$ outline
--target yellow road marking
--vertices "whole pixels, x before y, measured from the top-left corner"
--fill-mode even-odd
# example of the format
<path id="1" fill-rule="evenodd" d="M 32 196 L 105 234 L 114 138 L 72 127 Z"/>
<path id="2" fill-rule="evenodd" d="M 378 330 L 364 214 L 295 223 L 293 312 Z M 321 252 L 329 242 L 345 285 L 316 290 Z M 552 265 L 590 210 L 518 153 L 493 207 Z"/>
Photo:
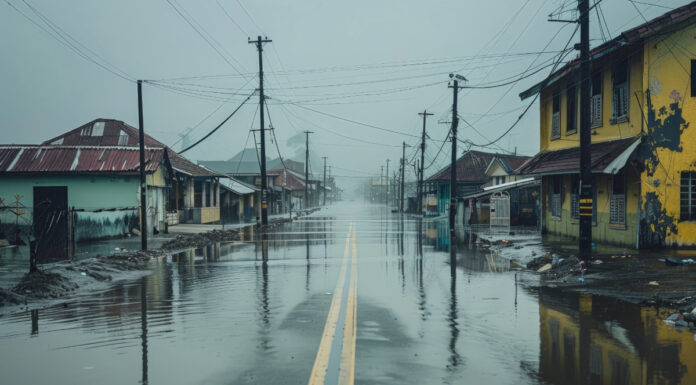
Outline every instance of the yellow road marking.
<path id="1" fill-rule="evenodd" d="M 324 330 L 309 380 L 309 385 L 315 385 L 324 384 L 332 343 L 335 335 L 336 327 L 341 307 L 343 293 L 343 289 L 345 282 L 351 235 L 353 231 L 353 223 L 351 222 L 347 236 L 342 264 L 338 280 L 330 306 Z"/>
<path id="2" fill-rule="evenodd" d="M 351 275 L 345 319 L 341 362 L 338 381 L 339 385 L 354 385 L 354 380 L 355 359 L 356 347 L 356 336 L 357 297 L 357 259 L 356 236 L 353 231 L 352 248 Z"/>

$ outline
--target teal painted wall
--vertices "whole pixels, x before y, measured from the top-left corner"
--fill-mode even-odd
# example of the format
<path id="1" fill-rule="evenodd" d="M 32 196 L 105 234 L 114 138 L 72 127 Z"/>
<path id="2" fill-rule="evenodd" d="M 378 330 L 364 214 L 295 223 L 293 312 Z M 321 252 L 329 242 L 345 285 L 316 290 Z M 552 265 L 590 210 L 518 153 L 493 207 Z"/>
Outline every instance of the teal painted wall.
<path id="1" fill-rule="evenodd" d="M 33 187 L 38 186 L 68 186 L 68 206 L 77 209 L 86 211 L 76 213 L 75 234 L 77 242 L 93 239 L 105 238 L 119 235 L 123 232 L 128 232 L 138 224 L 137 208 L 138 204 L 138 192 L 139 178 L 135 176 L 35 176 L 6 176 L 0 177 L 0 198 L 3 198 L 5 205 L 12 205 L 15 201 L 14 195 L 18 194 L 22 195 L 20 202 L 27 207 L 25 215 L 21 216 L 19 222 L 24 234 L 28 234 L 31 227 L 33 212 Z M 9 237 L 13 235 L 17 216 L 11 213 L 0 211 L 0 231 Z M 119 210 L 103 212 L 91 212 L 97 210 L 132 208 L 127 210 Z"/>

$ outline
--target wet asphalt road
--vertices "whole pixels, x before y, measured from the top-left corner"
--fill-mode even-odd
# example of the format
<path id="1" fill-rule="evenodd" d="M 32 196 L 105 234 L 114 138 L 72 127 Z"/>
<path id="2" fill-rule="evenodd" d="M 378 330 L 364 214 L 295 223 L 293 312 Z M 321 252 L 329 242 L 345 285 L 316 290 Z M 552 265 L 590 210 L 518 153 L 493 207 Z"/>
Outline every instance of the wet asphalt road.
<path id="1" fill-rule="evenodd" d="M 247 231 L 242 243 L 215 245 L 178 254 L 157 262 L 152 274 L 139 280 L 118 283 L 108 291 L 83 295 L 67 304 L 0 317 L 0 383 L 5 384 L 350 384 L 537 384 L 624 384 L 641 383 L 696 384 L 696 343 L 692 333 L 677 331 L 662 324 L 658 311 L 587 295 L 563 295 L 518 287 L 510 262 L 492 253 L 459 245 L 454 255 L 456 263 L 453 269 L 446 223 L 424 222 L 387 212 L 384 206 L 342 202 L 275 230 L 264 239 Z M 534 279 L 519 272 L 519 281 Z"/>

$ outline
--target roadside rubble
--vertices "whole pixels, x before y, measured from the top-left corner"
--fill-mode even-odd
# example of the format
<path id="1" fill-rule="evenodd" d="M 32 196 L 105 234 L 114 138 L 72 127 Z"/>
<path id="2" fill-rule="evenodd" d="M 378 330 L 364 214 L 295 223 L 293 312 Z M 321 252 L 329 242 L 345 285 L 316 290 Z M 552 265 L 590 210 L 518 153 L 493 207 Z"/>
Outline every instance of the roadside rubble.
<path id="1" fill-rule="evenodd" d="M 151 260 L 163 257 L 162 251 L 154 250 L 152 251 L 122 252 L 107 256 L 99 256 L 74 262 L 70 261 L 63 261 L 46 265 L 40 270 L 25 274 L 17 285 L 8 290 L 0 288 L 0 307 L 16 305 L 28 305 L 36 301 L 60 299 L 75 294 L 79 288 L 96 290 L 105 288 L 113 281 L 132 278 L 136 275 L 148 274 Z"/>
<path id="2" fill-rule="evenodd" d="M 520 249 L 513 241 L 502 239 L 484 241 L 485 248 L 495 249 L 497 253 L 523 266 L 537 278 L 524 281 L 530 287 L 546 287 L 561 290 L 577 291 L 616 298 L 641 305 L 671 309 L 675 312 L 665 322 L 672 324 L 677 328 L 696 330 L 696 282 L 693 278 L 696 272 L 696 264 L 693 258 L 661 257 L 653 252 L 645 252 L 635 256 L 627 252 L 610 254 L 604 254 L 594 251 L 592 261 L 581 261 L 562 247 L 555 248 L 551 245 L 544 245 L 544 251 L 527 247 L 528 243 Z"/>
<path id="3" fill-rule="evenodd" d="M 239 240 L 240 237 L 238 229 L 228 229 L 226 230 L 214 230 L 204 233 L 181 235 L 177 235 L 172 239 L 166 242 L 162 246 L 162 250 L 177 250 L 191 248 L 197 248 L 205 246 L 212 243 L 221 242 L 234 241 Z"/>
<path id="4" fill-rule="evenodd" d="M 696 307 L 690 311 L 681 312 L 677 312 L 673 313 L 666 318 L 664 322 L 672 326 L 679 331 L 685 330 L 687 328 L 696 333 Z"/>

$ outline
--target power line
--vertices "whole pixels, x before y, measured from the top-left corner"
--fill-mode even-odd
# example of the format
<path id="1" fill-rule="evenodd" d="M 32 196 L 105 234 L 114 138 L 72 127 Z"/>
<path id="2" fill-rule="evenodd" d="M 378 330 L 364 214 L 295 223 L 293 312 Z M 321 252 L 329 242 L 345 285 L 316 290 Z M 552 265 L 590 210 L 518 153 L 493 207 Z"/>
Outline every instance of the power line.
<path id="1" fill-rule="evenodd" d="M 166 0 L 167 2 L 176 12 L 198 35 L 234 70 L 240 75 L 244 77 L 242 73 L 228 58 L 227 56 L 222 53 L 218 47 L 210 41 L 211 39 L 224 50 L 224 47 L 207 32 L 183 7 L 174 0 Z M 203 34 L 209 35 L 210 39 Z M 187 13 L 189 17 L 183 14 Z M 237 64 L 244 68 L 238 62 Z M 232 60 L 236 60 L 232 56 Z M 175 7 L 174 3 L 178 4 Z"/>
<path id="2" fill-rule="evenodd" d="M 318 129 L 327 131 L 335 135 L 348 139 L 366 144 L 388 147 L 399 147 L 401 146 L 381 143 L 369 141 L 349 136 L 332 130 L 322 126 L 320 126 L 310 121 L 300 117 L 294 114 L 287 108 L 286 111 L 297 118 L 297 119 L 302 120 L 309 123 Z M 285 107 L 282 104 L 281 107 Z"/>
<path id="3" fill-rule="evenodd" d="M 48 28 L 40 24 L 18 8 L 8 0 L 6 0 L 7 4 L 26 19 L 37 27 L 84 59 L 94 64 L 118 77 L 131 83 L 135 83 L 135 79 L 131 76 L 114 65 L 110 63 L 95 52 L 80 42 L 69 34 L 25 0 L 21 0 Z M 84 49 L 97 58 L 97 60 L 83 51 Z"/>
<path id="4" fill-rule="evenodd" d="M 417 138 L 420 136 L 405 133 L 394 130 L 381 127 L 370 124 L 357 121 L 332 114 L 323 112 L 307 107 L 297 104 L 293 103 L 289 103 L 297 107 L 314 112 L 318 114 L 334 118 L 340 120 L 363 126 L 383 131 L 401 135 Z"/>
<path id="5" fill-rule="evenodd" d="M 254 92 L 247 97 L 233 112 L 229 115 L 217 126 L 207 134 L 193 144 L 178 152 L 178 154 L 182 154 L 192 148 L 199 144 L 213 134 L 229 120 L 255 93 Z"/>

